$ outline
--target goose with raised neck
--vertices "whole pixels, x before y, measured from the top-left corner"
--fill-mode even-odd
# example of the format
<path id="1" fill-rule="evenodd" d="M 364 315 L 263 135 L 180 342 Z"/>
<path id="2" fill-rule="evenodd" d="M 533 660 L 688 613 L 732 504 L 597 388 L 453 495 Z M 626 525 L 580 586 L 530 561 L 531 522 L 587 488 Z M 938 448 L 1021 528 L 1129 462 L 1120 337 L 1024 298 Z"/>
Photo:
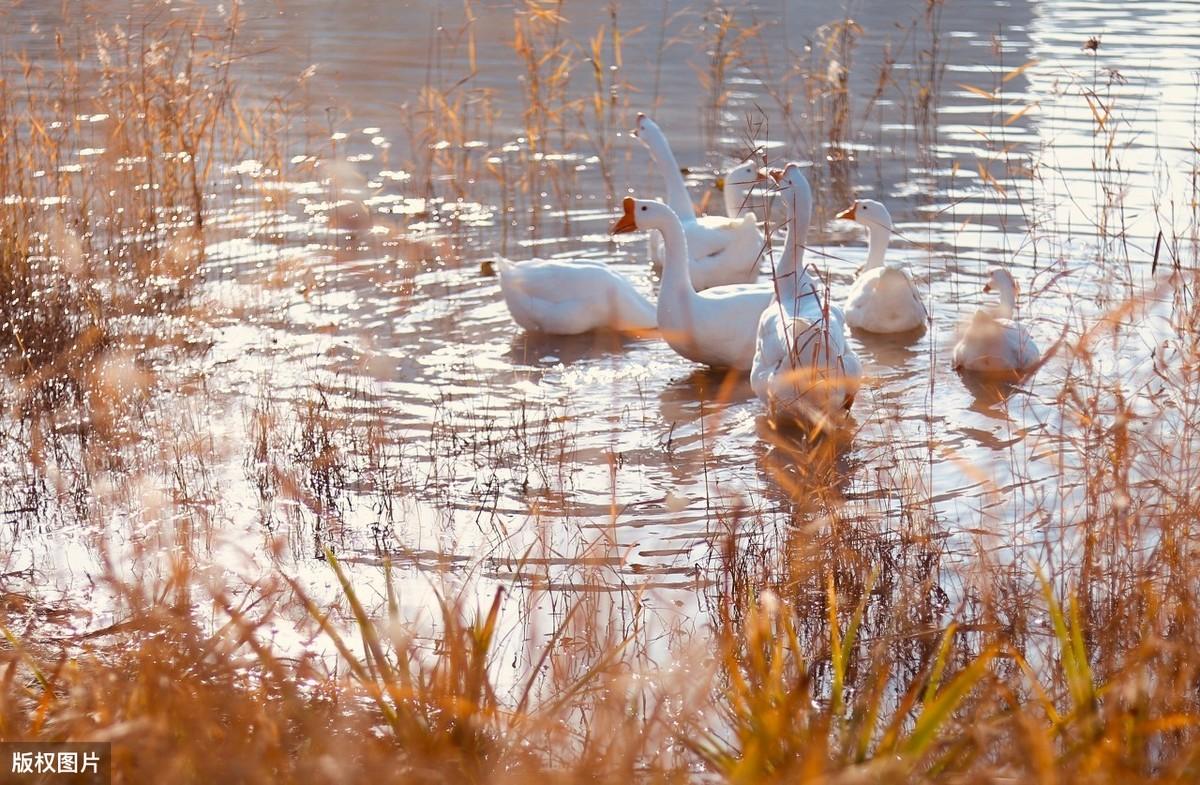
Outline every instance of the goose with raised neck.
<path id="1" fill-rule="evenodd" d="M 785 170 L 771 170 L 770 177 L 780 186 L 779 194 L 784 203 L 787 225 L 782 251 L 773 271 L 773 282 L 779 303 L 790 313 L 806 307 L 822 307 L 817 285 L 804 266 L 805 245 L 810 228 L 813 208 L 813 199 L 810 185 L 797 165 L 792 164 Z"/>
<path id="2" fill-rule="evenodd" d="M 687 254 L 691 264 L 693 285 L 700 290 L 722 285 L 754 282 L 758 276 L 759 260 L 763 247 L 763 236 L 753 211 L 740 210 L 736 216 L 697 216 L 679 167 L 666 136 L 654 121 L 639 113 L 633 135 L 646 146 L 666 185 L 666 201 L 679 218 L 688 241 Z M 654 269 L 661 269 L 665 260 L 665 247 L 657 235 L 652 235 L 649 244 L 650 256 Z"/>
<path id="3" fill-rule="evenodd" d="M 623 214 L 612 227 L 613 235 L 642 230 L 658 231 L 664 240 L 665 258 L 656 314 L 661 336 L 680 355 L 690 360 L 718 368 L 749 370 L 754 357 L 756 329 L 760 315 L 774 295 L 773 289 L 765 284 L 722 285 L 697 292 L 694 286 L 685 230 L 677 215 L 669 206 L 660 202 L 626 197 L 623 201 Z"/>
<path id="4" fill-rule="evenodd" d="M 665 135 L 655 122 L 643 114 L 638 114 L 636 136 L 645 146 L 663 178 L 666 191 L 666 203 L 676 214 L 681 222 L 694 221 L 696 217 L 695 210 L 678 162 Z"/>
<path id="5" fill-rule="evenodd" d="M 1015 311 L 1018 288 L 1014 278 L 1008 270 L 996 266 L 989 271 L 989 280 L 984 289 L 985 293 L 997 292 L 999 303 L 993 307 L 993 313 L 1000 318 L 1012 319 Z"/>
<path id="6" fill-rule="evenodd" d="M 907 269 L 887 262 L 886 255 L 893 228 L 891 215 L 883 204 L 875 200 L 861 199 L 835 217 L 854 221 L 865 227 L 868 235 L 868 253 L 866 262 L 857 275 L 844 302 L 844 310 L 847 324 L 854 328 L 880 334 L 913 332 L 924 328 L 928 322 L 928 312 L 912 278 Z"/>
<path id="7" fill-rule="evenodd" d="M 722 175 L 718 182 L 721 191 L 727 218 L 737 218 L 753 212 L 750 208 L 750 199 L 755 187 L 761 183 L 760 169 L 766 164 L 765 160 L 757 154 L 733 166 Z"/>
<path id="8" fill-rule="evenodd" d="M 963 329 L 953 353 L 954 369 L 980 374 L 1007 377 L 1024 375 L 1035 369 L 1041 363 L 1041 352 L 1033 338 L 1023 324 L 1013 318 L 1017 300 L 1018 288 L 1015 280 L 1007 269 L 997 266 L 989 269 L 989 276 L 984 288 L 984 293 L 997 292 L 1000 303 L 989 306 L 981 306 Z"/>
<path id="9" fill-rule="evenodd" d="M 773 170 L 769 174 L 778 184 L 788 216 L 789 228 L 782 253 L 774 273 L 775 291 L 772 301 L 761 315 L 757 330 L 756 351 L 751 373 L 752 388 L 765 405 L 771 420 L 796 423 L 810 430 L 820 431 L 836 426 L 852 404 L 861 382 L 862 369 L 858 358 L 846 342 L 842 311 L 825 303 L 821 288 L 803 265 L 804 248 L 811 219 L 812 201 L 811 189 L 798 163 L 791 163 L 783 171 Z"/>

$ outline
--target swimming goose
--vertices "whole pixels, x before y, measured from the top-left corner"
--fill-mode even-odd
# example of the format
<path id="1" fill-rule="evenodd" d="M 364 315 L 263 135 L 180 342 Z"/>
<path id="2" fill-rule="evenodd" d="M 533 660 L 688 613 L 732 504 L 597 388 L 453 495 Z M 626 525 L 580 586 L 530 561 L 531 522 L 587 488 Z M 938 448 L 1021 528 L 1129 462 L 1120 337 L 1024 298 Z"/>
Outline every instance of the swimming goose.
<path id="1" fill-rule="evenodd" d="M 765 403 L 771 419 L 794 422 L 818 430 L 849 409 L 860 386 L 862 371 L 860 361 L 846 342 L 843 312 L 825 301 L 821 289 L 803 266 L 804 244 L 811 220 L 812 191 L 798 164 L 790 163 L 785 170 L 771 170 L 770 175 L 779 185 L 788 218 L 788 228 L 783 251 L 774 272 L 775 295 L 761 315 L 757 328 L 756 350 L 751 373 L 751 384 L 757 396 Z"/>
<path id="2" fill-rule="evenodd" d="M 623 201 L 623 214 L 611 229 L 613 235 L 641 230 L 657 230 L 664 239 L 665 257 L 657 309 L 658 324 L 664 340 L 682 357 L 714 367 L 749 370 L 754 357 L 755 335 L 759 317 L 773 296 L 772 287 L 762 284 L 721 285 L 697 292 L 692 283 L 686 232 L 676 213 L 667 205 L 659 202 L 626 197 Z"/>
<path id="3" fill-rule="evenodd" d="M 640 332 L 652 330 L 657 326 L 654 306 L 634 288 L 630 281 L 602 263 L 549 260 L 534 260 L 518 263 L 498 258 L 496 264 L 504 300 L 514 320 L 526 330 L 550 334 L 573 335 L 604 328 L 622 332 Z"/>
<path id="4" fill-rule="evenodd" d="M 985 292 L 997 291 L 1000 299 L 999 305 L 991 307 L 980 307 L 966 326 L 953 352 L 954 368 L 984 374 L 1005 376 L 1020 375 L 1037 365 L 1041 357 L 1040 351 L 1029 332 L 1013 316 L 1018 290 L 1017 285 L 1010 272 L 1002 267 L 990 267 L 988 283 L 984 287 Z"/>
<path id="5" fill-rule="evenodd" d="M 692 282 L 698 291 L 721 285 L 752 282 L 757 279 L 760 255 L 763 247 L 763 236 L 754 213 L 740 209 L 746 200 L 743 192 L 737 212 L 728 217 L 712 216 L 697 217 L 677 162 L 665 135 L 654 121 L 639 113 L 634 134 L 646 147 L 664 180 L 666 188 L 666 204 L 675 212 L 684 228 L 691 265 Z M 663 244 L 652 236 L 650 247 L 651 261 L 657 271 L 665 265 L 666 253 Z M 729 199 L 738 198 L 736 189 Z"/>
<path id="6" fill-rule="evenodd" d="M 746 214 L 754 215 L 753 211 L 749 209 L 751 193 L 755 187 L 763 182 L 760 170 L 766 163 L 765 156 L 750 157 L 749 159 L 730 168 L 716 182 L 717 188 L 721 191 L 726 214 L 730 218 L 736 218 Z"/>
<path id="7" fill-rule="evenodd" d="M 876 200 L 859 200 L 835 217 L 852 220 L 866 227 L 868 235 L 868 259 L 855 280 L 844 304 L 846 322 L 849 326 L 874 333 L 896 333 L 913 331 L 924 327 L 928 319 L 928 312 L 907 269 L 889 264 L 884 260 L 892 229 L 892 219 L 884 205 Z"/>

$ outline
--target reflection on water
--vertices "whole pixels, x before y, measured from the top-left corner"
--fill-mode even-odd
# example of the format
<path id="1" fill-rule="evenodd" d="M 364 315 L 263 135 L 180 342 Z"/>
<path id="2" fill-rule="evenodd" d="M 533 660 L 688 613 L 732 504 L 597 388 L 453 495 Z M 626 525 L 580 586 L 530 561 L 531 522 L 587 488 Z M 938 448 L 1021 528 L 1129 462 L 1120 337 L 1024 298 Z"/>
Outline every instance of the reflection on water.
<path id="1" fill-rule="evenodd" d="M 519 330 L 512 337 L 511 349 L 507 356 L 515 366 L 549 367 L 556 365 L 569 366 L 581 361 L 622 355 L 634 345 L 638 339 L 610 331 L 600 331 L 579 335 L 549 335 Z"/>
<path id="2" fill-rule="evenodd" d="M 606 129 L 608 160 L 583 145 L 542 162 L 570 175 L 539 180 L 532 194 L 509 188 L 527 100 L 510 44 L 511 15 L 500 2 L 479 8 L 476 94 L 497 112 L 494 124 L 467 129 L 462 150 L 410 132 L 418 94 L 429 79 L 430 31 L 451 23 L 443 3 L 414 2 L 401 13 L 379 0 L 332 4 L 305 1 L 258 6 L 247 21 L 261 94 L 288 88 L 314 62 L 297 121 L 295 152 L 339 157 L 337 173 L 291 183 L 288 216 L 271 218 L 272 239 L 233 209 L 219 224 L 230 234 L 210 249 L 212 298 L 241 304 L 239 318 L 210 326 L 209 385 L 229 410 L 250 409 L 265 373 L 275 408 L 294 412 L 322 382 L 330 408 L 376 440 L 340 445 L 350 455 L 394 451 L 394 500 L 378 504 L 378 476 L 350 486 L 335 500 L 336 528 L 299 509 L 287 521 L 306 531 L 292 556 L 307 559 L 313 538 L 336 538 L 340 551 L 369 562 L 382 550 L 419 580 L 422 571 L 486 562 L 482 578 L 503 581 L 518 560 L 536 558 L 554 585 L 599 588 L 648 582 L 693 608 L 692 589 L 714 579 L 702 569 L 716 533 L 733 510 L 781 528 L 820 513 L 813 488 L 840 499 L 849 520 L 882 508 L 886 525 L 901 526 L 913 509 L 935 523 L 947 555 L 971 552 L 982 509 L 1018 520 L 1027 510 L 1015 493 L 1000 504 L 993 495 L 1019 487 L 1046 503 L 1059 491 L 1054 470 L 1029 459 L 1063 423 L 1054 398 L 1064 365 L 1055 361 L 1021 384 L 995 385 L 955 374 L 948 365 L 956 326 L 984 301 L 980 288 L 988 264 L 1008 263 L 1028 293 L 1021 315 L 1044 346 L 1153 282 L 1149 259 L 1164 217 L 1180 237 L 1196 230 L 1189 182 L 1200 36 L 1196 4 L 962 0 L 941 17 L 936 50 L 909 5 L 874 0 L 849 4 L 863 28 L 849 73 L 853 128 L 837 161 L 821 140 L 793 134 L 761 63 L 782 67 L 805 50 L 829 9 L 819 4 L 754 3 L 739 13 L 771 21 L 754 44 L 775 59 L 736 61 L 712 146 L 706 149 L 694 50 L 684 37 L 658 54 L 650 45 L 662 9 L 623 4 L 620 23 L 643 30 L 624 53 L 631 111 L 652 109 L 690 172 L 696 197 L 712 199 L 712 171 L 746 154 L 748 118 L 766 111 L 755 144 L 765 144 L 773 161 L 811 159 L 817 206 L 811 261 L 840 300 L 865 256 L 864 240 L 831 218 L 855 194 L 885 200 L 897 223 L 890 257 L 906 261 L 930 303 L 931 329 L 904 336 L 851 336 L 870 376 L 846 433 L 814 446 L 766 424 L 746 379 L 700 370 L 654 338 L 627 339 L 609 334 L 563 337 L 527 334 L 511 323 L 494 277 L 480 274 L 481 263 L 498 255 L 600 259 L 612 263 L 649 296 L 657 290 L 640 239 L 618 244 L 606 235 L 614 195 L 660 193 L 644 154 L 617 126 Z M 55 3 L 11 8 L 4 44 L 37 50 L 61 20 Z M 479 180 L 418 171 L 431 151 L 483 162 Z M 586 41 L 603 12 L 581 4 L 569 16 L 569 36 Z M 261 508 L 234 500 L 234 530 L 255 533 Z M 696 26 L 699 14 L 671 1 L 668 15 L 679 36 Z M 229 499 L 254 498 L 238 470 L 223 474 Z M 462 64 L 446 44 L 443 80 L 459 80 Z M 1184 242 L 1171 250 L 1175 268 L 1196 263 Z M 1101 100 L 1117 119 L 1098 129 L 1095 108 Z M 872 99 L 886 58 L 893 58 L 883 94 Z M 1080 48 L 1087 35 L 1103 33 L 1099 53 Z M 1119 358 L 1128 347 L 1113 340 L 1103 350 Z"/>

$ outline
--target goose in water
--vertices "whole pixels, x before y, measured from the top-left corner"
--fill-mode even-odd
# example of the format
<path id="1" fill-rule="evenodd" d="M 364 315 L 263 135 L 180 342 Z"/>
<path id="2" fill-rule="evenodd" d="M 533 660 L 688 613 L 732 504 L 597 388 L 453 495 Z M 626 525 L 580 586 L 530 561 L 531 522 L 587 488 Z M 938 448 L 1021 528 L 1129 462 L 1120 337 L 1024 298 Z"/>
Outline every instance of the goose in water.
<path id="1" fill-rule="evenodd" d="M 980 307 L 966 326 L 953 352 L 954 369 L 984 374 L 1006 376 L 1019 376 L 1035 367 L 1041 359 L 1040 349 L 1025 327 L 1013 318 L 1018 290 L 1016 282 L 1008 270 L 999 266 L 990 268 L 988 281 L 984 288 L 985 292 L 997 291 L 1000 301 L 998 305 Z"/>
<path id="2" fill-rule="evenodd" d="M 753 361 L 756 329 L 760 315 L 773 296 L 772 287 L 760 284 L 720 285 L 698 292 L 692 283 L 687 237 L 683 224 L 670 206 L 659 202 L 626 197 L 623 202 L 623 214 L 612 227 L 613 235 L 648 229 L 659 232 L 664 239 L 665 256 L 657 309 L 658 324 L 663 338 L 680 355 L 690 360 L 719 368 L 749 370 Z"/>
<path id="3" fill-rule="evenodd" d="M 727 210 L 736 199 L 736 211 L 729 216 L 697 216 L 680 169 L 665 135 L 655 122 L 643 114 L 638 114 L 634 135 L 645 145 L 664 180 L 666 188 L 666 204 L 678 215 L 687 239 L 693 285 L 698 291 L 721 285 L 752 282 L 757 279 L 763 236 L 754 213 L 743 209 L 746 201 L 746 191 L 741 191 L 743 175 L 726 180 L 726 187 L 734 186 L 726 199 Z M 661 241 L 655 241 L 652 236 L 650 250 L 652 262 L 657 270 L 665 266 L 666 250 Z"/>
<path id="4" fill-rule="evenodd" d="M 595 262 L 572 262 L 553 260 L 532 260 L 520 263 L 498 258 L 496 265 L 503 297 L 514 321 L 527 330 L 549 334 L 572 335 L 602 329 L 633 333 L 653 330 L 657 326 L 654 306 L 636 290 L 630 281 L 604 264 Z"/>
<path id="5" fill-rule="evenodd" d="M 857 276 L 844 303 L 845 322 L 851 327 L 874 333 L 899 333 L 913 331 L 925 327 L 928 320 L 927 309 L 908 271 L 902 267 L 887 263 L 885 256 L 892 229 L 892 219 L 884 205 L 877 201 L 863 199 L 856 202 L 835 217 L 854 221 L 865 227 L 868 234 L 868 257 L 866 263 Z"/>
<path id="6" fill-rule="evenodd" d="M 730 218 L 738 218 L 746 214 L 756 215 L 749 207 L 751 193 L 756 186 L 763 183 L 761 169 L 765 164 L 765 155 L 751 158 L 730 168 L 716 182 L 717 187 L 721 192 L 726 214 Z"/>
<path id="7" fill-rule="evenodd" d="M 825 301 L 821 288 L 803 266 L 804 244 L 811 220 L 812 191 L 798 164 L 791 163 L 783 171 L 771 170 L 770 175 L 778 184 L 788 217 L 788 228 L 783 251 L 774 272 L 775 290 L 772 300 L 762 313 L 757 325 L 756 347 L 751 374 L 751 385 L 773 420 L 797 423 L 811 429 L 821 430 L 829 421 L 850 409 L 861 383 L 862 369 L 858 358 L 846 341 L 843 312 Z"/>

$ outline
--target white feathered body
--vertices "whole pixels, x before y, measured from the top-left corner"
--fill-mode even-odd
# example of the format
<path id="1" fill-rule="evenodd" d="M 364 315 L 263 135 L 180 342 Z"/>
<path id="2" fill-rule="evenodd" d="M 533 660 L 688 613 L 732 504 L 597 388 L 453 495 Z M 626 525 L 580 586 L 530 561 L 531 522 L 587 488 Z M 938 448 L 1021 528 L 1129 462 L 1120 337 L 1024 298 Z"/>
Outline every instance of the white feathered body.
<path id="1" fill-rule="evenodd" d="M 625 277 L 601 263 L 585 261 L 534 260 L 518 263 L 499 258 L 497 265 L 502 295 L 515 322 L 527 330 L 551 334 L 573 335 L 600 329 L 609 329 L 622 332 L 639 332 L 656 328 L 655 308 Z"/>
<path id="2" fill-rule="evenodd" d="M 699 292 L 692 283 L 686 235 L 677 214 L 666 204 L 637 199 L 635 214 L 639 227 L 654 230 L 664 238 L 665 262 L 657 305 L 657 319 L 661 336 L 678 354 L 692 361 L 719 368 L 749 370 L 754 356 L 756 329 L 760 315 L 773 296 L 772 286 L 765 284 L 740 284 L 717 286 Z"/>
<path id="3" fill-rule="evenodd" d="M 765 241 L 753 211 L 736 218 L 717 216 L 702 216 L 683 224 L 688 243 L 692 282 L 697 292 L 718 286 L 753 282 L 758 279 L 760 255 Z M 656 233 L 651 235 L 649 246 L 652 265 L 656 271 L 661 271 L 665 254 L 662 238 Z"/>
<path id="4" fill-rule="evenodd" d="M 912 331 L 924 327 L 928 320 L 928 312 L 908 271 L 898 267 L 880 266 L 865 271 L 856 278 L 845 301 L 844 310 L 847 324 L 852 327 L 874 333 L 899 333 Z"/>
<path id="5" fill-rule="evenodd" d="M 692 285 L 699 291 L 722 285 L 753 282 L 757 279 L 759 258 L 765 240 L 752 211 L 724 217 L 714 216 L 696 216 L 685 182 L 665 134 L 650 118 L 639 114 L 635 134 L 646 147 L 664 182 L 667 204 L 677 216 L 684 229 L 691 266 Z M 663 241 L 653 232 L 649 242 L 650 257 L 656 270 L 663 268 L 666 258 Z"/>
<path id="6" fill-rule="evenodd" d="M 771 288 L 764 284 L 725 285 L 689 293 L 676 291 L 664 284 L 658 303 L 657 314 L 661 333 L 664 339 L 678 354 L 693 361 L 719 368 L 729 368 L 746 371 L 752 367 L 755 350 L 756 327 L 760 316 L 774 297 Z"/>
<path id="7" fill-rule="evenodd" d="M 796 421 L 809 426 L 818 425 L 844 413 L 853 402 L 861 383 L 862 369 L 857 354 L 847 345 L 843 312 L 835 306 L 825 306 L 814 284 L 807 279 L 807 292 L 791 302 L 781 302 L 774 298 L 763 313 L 758 324 L 756 349 L 751 376 L 752 388 L 774 419 Z"/>
<path id="8" fill-rule="evenodd" d="M 775 295 L 759 319 L 756 336 L 756 347 L 751 374 L 751 385 L 773 420 L 796 423 L 810 429 L 820 430 L 840 419 L 851 406 L 861 384 L 862 368 L 857 356 L 847 342 L 844 312 L 826 301 L 821 289 L 803 265 L 803 254 L 812 212 L 812 190 L 797 164 L 791 164 L 779 175 L 772 174 L 780 185 L 789 223 L 783 252 L 774 272 Z"/>
<path id="9" fill-rule="evenodd" d="M 954 368 L 988 374 L 1022 373 L 1034 367 L 1040 360 L 1040 351 L 1034 339 L 1022 324 L 1009 318 L 997 315 L 982 307 L 975 314 L 963 331 L 953 353 Z"/>

